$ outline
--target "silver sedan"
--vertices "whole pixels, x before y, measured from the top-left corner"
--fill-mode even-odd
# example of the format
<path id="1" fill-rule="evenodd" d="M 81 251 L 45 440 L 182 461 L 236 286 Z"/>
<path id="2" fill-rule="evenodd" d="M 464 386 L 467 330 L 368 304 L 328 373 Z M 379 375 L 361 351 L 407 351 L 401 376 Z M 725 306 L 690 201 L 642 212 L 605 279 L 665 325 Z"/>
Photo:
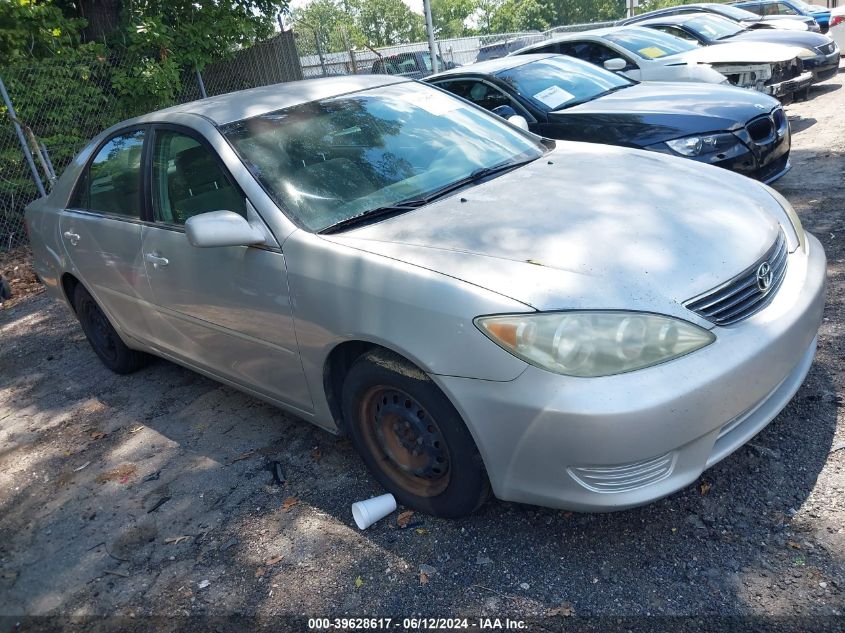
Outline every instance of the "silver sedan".
<path id="1" fill-rule="evenodd" d="M 764 428 L 798 390 L 812 362 L 825 296 L 825 255 L 819 242 L 804 231 L 790 204 L 774 190 L 734 174 L 690 161 L 617 147 L 543 140 L 434 87 L 392 77 L 344 77 L 265 87 L 170 108 L 121 123 L 95 138 L 64 173 L 49 197 L 31 203 L 26 215 L 38 272 L 50 291 L 73 308 L 95 352 L 111 370 L 125 374 L 141 367 L 149 353 L 166 358 L 287 409 L 331 432 L 348 434 L 375 477 L 406 506 L 441 516 L 460 516 L 477 508 L 492 492 L 501 499 L 579 510 L 615 510 L 655 500 L 689 484 Z"/>

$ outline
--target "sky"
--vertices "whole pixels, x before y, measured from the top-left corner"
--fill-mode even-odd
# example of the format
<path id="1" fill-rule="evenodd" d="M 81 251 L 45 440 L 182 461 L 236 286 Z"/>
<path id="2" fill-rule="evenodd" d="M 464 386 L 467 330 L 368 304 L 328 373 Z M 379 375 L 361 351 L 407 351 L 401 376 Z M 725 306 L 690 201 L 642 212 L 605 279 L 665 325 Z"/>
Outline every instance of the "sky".
<path id="1" fill-rule="evenodd" d="M 409 8 L 417 13 L 422 14 L 423 10 L 422 5 L 422 0 L 403 0 Z M 292 0 L 290 4 L 291 9 L 300 7 L 304 6 L 308 4 L 309 0 Z"/>

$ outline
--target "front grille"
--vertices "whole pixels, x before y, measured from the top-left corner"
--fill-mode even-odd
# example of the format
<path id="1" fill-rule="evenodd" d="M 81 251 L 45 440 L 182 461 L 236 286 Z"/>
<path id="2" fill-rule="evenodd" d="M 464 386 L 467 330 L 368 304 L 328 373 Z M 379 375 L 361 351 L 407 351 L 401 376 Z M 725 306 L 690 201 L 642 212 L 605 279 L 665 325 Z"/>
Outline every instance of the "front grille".
<path id="1" fill-rule="evenodd" d="M 746 128 L 751 138 L 754 142 L 759 143 L 771 137 L 775 131 L 774 123 L 770 117 L 764 116 L 753 120 L 746 125 Z"/>
<path id="2" fill-rule="evenodd" d="M 785 276 L 787 265 L 788 250 L 785 235 L 781 230 L 775 243 L 763 257 L 752 266 L 724 284 L 699 296 L 684 302 L 684 306 L 717 325 L 723 326 L 733 324 L 749 317 L 763 308 L 769 303 L 776 293 Z M 770 283 L 764 289 L 760 279 L 761 269 L 766 263 L 771 273 Z"/>
<path id="3" fill-rule="evenodd" d="M 817 47 L 817 50 L 824 55 L 828 55 L 833 53 L 836 49 L 836 45 L 833 41 L 825 45 Z"/>
<path id="4" fill-rule="evenodd" d="M 777 108 L 772 114 L 772 119 L 776 129 L 780 130 L 785 128 L 787 126 L 788 122 L 787 118 L 782 108 Z"/>
<path id="5" fill-rule="evenodd" d="M 573 467 L 568 469 L 571 476 L 584 487 L 594 492 L 611 493 L 627 492 L 656 483 L 670 475 L 674 467 L 675 459 L 675 453 L 668 453 L 658 457 L 634 463 L 612 466 Z"/>
<path id="6" fill-rule="evenodd" d="M 781 138 L 785 135 L 788 128 L 788 121 L 782 108 L 778 107 L 773 112 L 768 115 L 762 115 L 752 120 L 746 124 L 746 130 L 754 143 L 760 145 L 767 145 L 777 138 Z"/>

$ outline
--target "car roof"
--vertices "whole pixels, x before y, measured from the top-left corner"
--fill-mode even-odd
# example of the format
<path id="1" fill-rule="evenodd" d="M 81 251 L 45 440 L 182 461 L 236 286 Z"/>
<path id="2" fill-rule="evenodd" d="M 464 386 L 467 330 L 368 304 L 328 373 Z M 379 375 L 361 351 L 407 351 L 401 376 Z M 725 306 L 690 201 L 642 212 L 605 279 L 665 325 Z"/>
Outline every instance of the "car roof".
<path id="1" fill-rule="evenodd" d="M 523 65 L 533 61 L 558 56 L 552 53 L 536 53 L 517 56 L 508 56 L 490 60 L 475 63 L 447 70 L 428 77 L 424 81 L 428 81 L 452 75 L 464 75 L 468 74 L 491 75 Z"/>
<path id="2" fill-rule="evenodd" d="M 548 44 L 581 39 L 585 36 L 589 39 L 594 37 L 601 38 L 606 35 L 623 31 L 638 30 L 646 30 L 641 28 L 637 25 L 614 26 L 562 34 L 551 37 L 541 42 L 529 45 L 510 54 L 511 55 L 516 55 L 522 50 L 528 51 Z"/>
<path id="3" fill-rule="evenodd" d="M 696 13 L 673 15 L 669 15 L 659 16 L 638 22 L 637 25 L 642 26 L 652 24 L 664 24 L 668 23 L 677 24 L 682 24 L 704 15 L 708 17 L 712 17 L 714 16 L 710 13 L 699 12 L 701 13 Z"/>
<path id="4" fill-rule="evenodd" d="M 124 121 L 114 127 L 140 123 L 165 122 L 174 114 L 194 114 L 204 117 L 217 125 L 221 125 L 309 102 L 382 86 L 410 81 L 406 78 L 387 75 L 349 75 L 305 80 L 281 83 L 223 94 L 166 108 Z"/>

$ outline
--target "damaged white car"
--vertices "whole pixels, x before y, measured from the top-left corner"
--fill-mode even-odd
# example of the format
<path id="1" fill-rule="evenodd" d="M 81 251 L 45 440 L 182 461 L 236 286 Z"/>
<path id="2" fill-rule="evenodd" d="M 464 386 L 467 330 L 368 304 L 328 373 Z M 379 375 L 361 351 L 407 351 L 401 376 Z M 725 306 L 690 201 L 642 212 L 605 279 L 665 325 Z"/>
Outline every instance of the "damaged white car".
<path id="1" fill-rule="evenodd" d="M 521 49 L 512 54 L 547 53 L 564 54 L 590 62 L 638 81 L 690 81 L 716 83 L 728 82 L 736 86 L 753 89 L 780 98 L 788 97 L 807 88 L 813 81 L 813 73 L 804 71 L 801 60 L 802 48 L 757 42 L 723 44 L 717 47 L 702 47 L 695 43 L 655 30 L 638 27 L 611 27 L 560 36 Z"/>

